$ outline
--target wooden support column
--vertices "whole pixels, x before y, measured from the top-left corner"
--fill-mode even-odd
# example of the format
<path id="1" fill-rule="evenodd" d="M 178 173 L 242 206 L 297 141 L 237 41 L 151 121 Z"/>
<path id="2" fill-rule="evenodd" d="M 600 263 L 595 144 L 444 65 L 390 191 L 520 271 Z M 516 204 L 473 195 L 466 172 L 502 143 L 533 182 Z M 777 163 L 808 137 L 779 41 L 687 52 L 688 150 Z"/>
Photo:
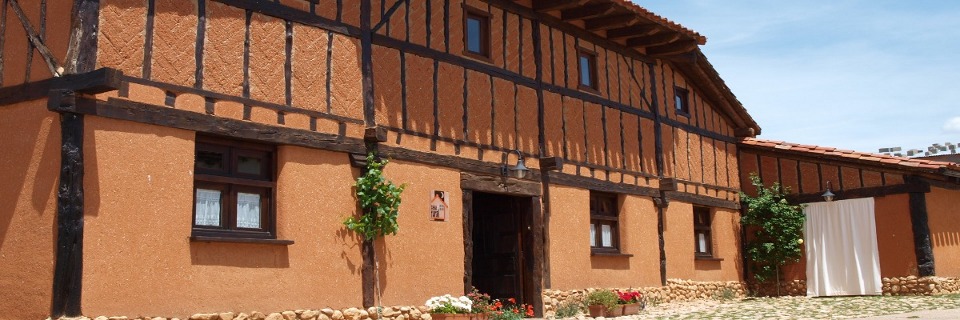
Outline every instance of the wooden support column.
<path id="1" fill-rule="evenodd" d="M 656 80 L 656 74 L 654 70 L 656 63 L 648 63 L 651 88 L 651 111 L 653 111 L 655 151 L 655 160 L 657 177 L 662 181 L 664 178 L 664 159 L 662 141 L 661 117 L 658 102 Z M 668 203 L 665 191 L 660 191 L 660 197 L 656 200 L 658 215 L 658 238 L 660 265 L 660 273 L 661 285 L 666 285 L 666 268 L 667 264 L 665 251 L 664 228 L 664 211 Z"/>
<path id="2" fill-rule="evenodd" d="M 51 312 L 51 318 L 57 318 L 62 316 L 73 317 L 81 315 L 81 296 L 83 248 L 83 211 L 84 207 L 83 196 L 83 138 L 84 116 L 76 113 L 62 113 L 60 117 L 61 135 L 61 167 L 57 198 L 57 236 Z"/>
<path id="3" fill-rule="evenodd" d="M 916 255 L 919 276 L 935 276 L 935 272 L 934 255 L 933 255 L 925 196 L 925 193 L 919 192 L 911 192 L 909 195 L 909 205 L 912 228 L 914 236 L 915 251 Z"/>
<path id="4" fill-rule="evenodd" d="M 464 189 L 462 192 L 462 200 L 463 204 L 462 209 L 463 233 L 464 251 L 464 275 L 463 279 L 464 283 L 464 292 L 471 292 L 473 287 L 472 283 L 473 275 L 472 271 L 473 257 L 473 194 L 472 190 Z"/>

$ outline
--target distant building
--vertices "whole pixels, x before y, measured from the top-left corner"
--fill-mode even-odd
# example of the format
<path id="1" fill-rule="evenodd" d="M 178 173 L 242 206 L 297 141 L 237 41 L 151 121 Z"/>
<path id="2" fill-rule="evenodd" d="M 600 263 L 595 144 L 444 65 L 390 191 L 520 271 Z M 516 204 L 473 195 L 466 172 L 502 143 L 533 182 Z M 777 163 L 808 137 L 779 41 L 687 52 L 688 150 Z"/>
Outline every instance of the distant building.
<path id="1" fill-rule="evenodd" d="M 936 143 L 922 149 L 909 149 L 902 153 L 902 147 L 897 147 L 879 148 L 879 153 L 887 155 L 905 157 L 923 157 L 941 155 L 953 155 L 957 154 L 957 146 L 960 142 L 956 143 L 946 142 L 944 144 Z"/>

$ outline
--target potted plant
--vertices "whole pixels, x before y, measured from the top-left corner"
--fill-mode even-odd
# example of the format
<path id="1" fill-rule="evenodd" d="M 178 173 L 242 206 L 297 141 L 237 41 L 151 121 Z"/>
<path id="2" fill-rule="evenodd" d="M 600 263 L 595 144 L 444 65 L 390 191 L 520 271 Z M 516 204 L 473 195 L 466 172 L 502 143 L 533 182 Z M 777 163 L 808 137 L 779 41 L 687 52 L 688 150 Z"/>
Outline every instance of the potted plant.
<path id="1" fill-rule="evenodd" d="M 524 318 L 534 317 L 533 305 L 524 304 L 518 304 L 514 298 L 508 298 L 507 303 L 503 303 L 498 299 L 492 300 L 492 303 L 489 309 L 491 310 L 488 314 L 490 320 L 520 320 Z"/>
<path id="2" fill-rule="evenodd" d="M 472 303 L 471 299 L 466 296 L 456 297 L 448 294 L 441 296 L 433 297 L 426 301 L 425 306 L 429 309 L 432 319 L 441 320 L 470 320 L 473 313 Z"/>
<path id="3" fill-rule="evenodd" d="M 617 304 L 617 296 L 614 292 L 607 290 L 596 290 L 587 294 L 585 301 L 588 307 L 591 318 L 592 317 L 613 316 L 609 312 L 618 307 Z"/>
<path id="4" fill-rule="evenodd" d="M 623 309 L 623 315 L 634 315 L 638 314 L 642 307 L 641 306 L 642 294 L 638 292 L 630 291 L 625 292 L 617 291 L 618 299 L 618 304 L 622 305 Z"/>
<path id="5" fill-rule="evenodd" d="M 489 294 L 481 293 L 477 288 L 472 288 L 472 291 L 465 296 L 472 302 L 471 316 L 472 314 L 471 320 L 486 320 L 488 317 L 488 313 L 492 312 L 494 308 L 493 300 L 491 298 Z"/>

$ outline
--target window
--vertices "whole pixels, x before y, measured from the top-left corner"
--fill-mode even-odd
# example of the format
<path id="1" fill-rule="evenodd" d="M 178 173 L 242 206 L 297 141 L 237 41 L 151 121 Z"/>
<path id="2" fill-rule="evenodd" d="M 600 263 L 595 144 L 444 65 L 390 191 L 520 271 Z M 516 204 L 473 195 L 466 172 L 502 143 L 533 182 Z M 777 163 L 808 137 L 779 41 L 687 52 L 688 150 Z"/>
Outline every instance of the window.
<path id="1" fill-rule="evenodd" d="M 689 91 L 686 89 L 678 87 L 675 87 L 675 105 L 677 113 L 684 115 L 689 115 L 689 105 L 688 101 Z"/>
<path id="2" fill-rule="evenodd" d="M 275 239 L 274 226 L 273 203 L 275 185 L 274 172 L 274 147 L 240 141 L 198 136 L 196 145 L 194 195 L 193 236 L 247 238 Z"/>
<path id="3" fill-rule="evenodd" d="M 578 56 L 579 76 L 579 85 L 581 89 L 588 89 L 586 90 L 596 91 L 598 87 L 597 80 L 597 75 L 596 56 L 594 53 L 581 49 Z"/>
<path id="4" fill-rule="evenodd" d="M 591 248 L 593 252 L 619 253 L 619 236 L 618 231 L 619 211 L 617 207 L 618 195 L 598 192 L 590 192 L 590 222 Z"/>
<path id="5" fill-rule="evenodd" d="M 705 207 L 694 207 L 694 239 L 696 256 L 701 257 L 712 257 L 712 253 L 711 222 L 712 222 L 710 209 Z"/>
<path id="6" fill-rule="evenodd" d="M 490 23 L 490 17 L 486 13 L 471 9 L 465 10 L 464 35 L 464 44 L 465 54 L 471 56 L 486 59 L 490 58 L 490 31 L 489 27 Z"/>

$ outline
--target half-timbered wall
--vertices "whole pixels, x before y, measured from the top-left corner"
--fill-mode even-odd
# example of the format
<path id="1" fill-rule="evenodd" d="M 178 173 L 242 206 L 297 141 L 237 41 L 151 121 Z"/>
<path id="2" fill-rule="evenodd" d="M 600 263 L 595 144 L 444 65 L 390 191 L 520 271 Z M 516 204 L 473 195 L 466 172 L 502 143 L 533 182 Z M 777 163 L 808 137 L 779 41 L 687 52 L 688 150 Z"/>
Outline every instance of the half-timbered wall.
<path id="1" fill-rule="evenodd" d="M 777 181 L 787 188 L 793 201 L 802 203 L 823 201 L 821 196 L 829 186 L 838 199 L 873 197 L 875 201 L 875 212 L 881 274 L 885 277 L 899 277 L 911 275 L 928 275 L 935 270 L 937 276 L 957 276 L 958 270 L 954 266 L 957 243 L 957 210 L 951 207 L 948 200 L 960 196 L 960 189 L 955 182 L 944 182 L 945 177 L 914 170 L 910 167 L 896 165 L 900 160 L 884 163 L 878 158 L 872 163 L 842 158 L 841 154 L 850 155 L 848 151 L 836 151 L 832 157 L 813 152 L 807 155 L 776 150 L 769 147 L 741 147 L 739 158 L 740 170 L 744 173 L 740 179 L 746 193 L 753 195 L 757 192 L 750 184 L 749 176 L 756 173 L 768 186 Z M 793 279 L 805 279 L 804 260 L 797 264 L 784 269 L 787 277 Z"/>
<path id="2" fill-rule="evenodd" d="M 4 1 L 0 9 L 0 77 L 0 86 L 9 86 L 51 78 L 53 74 L 51 66 L 47 61 L 47 57 L 53 60 L 53 70 L 64 65 L 64 60 L 68 45 L 72 1 L 38 0 L 21 0 L 17 1 Z M 29 40 L 28 35 L 34 36 L 38 40 L 44 44 L 43 48 L 38 48 Z"/>

